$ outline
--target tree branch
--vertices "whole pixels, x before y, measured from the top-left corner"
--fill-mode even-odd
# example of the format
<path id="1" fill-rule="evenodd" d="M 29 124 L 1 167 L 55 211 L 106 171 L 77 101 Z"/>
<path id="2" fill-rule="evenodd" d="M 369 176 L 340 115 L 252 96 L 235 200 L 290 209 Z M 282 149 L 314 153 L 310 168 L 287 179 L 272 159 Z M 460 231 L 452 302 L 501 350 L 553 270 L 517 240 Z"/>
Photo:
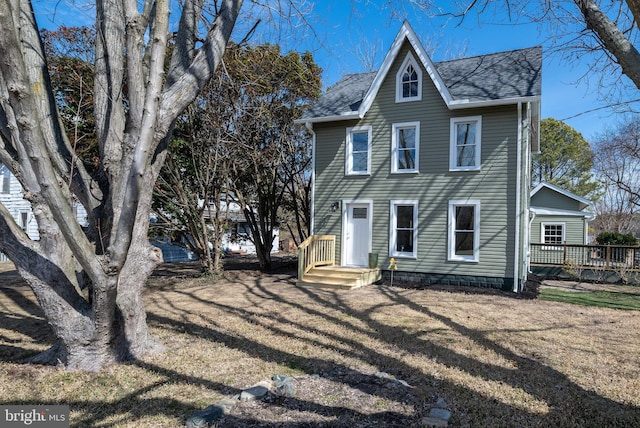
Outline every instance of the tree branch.
<path id="1" fill-rule="evenodd" d="M 600 9 L 593 0 L 574 0 L 585 20 L 587 24 L 587 28 L 594 32 L 606 49 L 613 54 L 620 65 L 623 73 L 631 79 L 638 89 L 640 89 L 640 54 L 637 49 L 633 46 L 616 25 Z"/>

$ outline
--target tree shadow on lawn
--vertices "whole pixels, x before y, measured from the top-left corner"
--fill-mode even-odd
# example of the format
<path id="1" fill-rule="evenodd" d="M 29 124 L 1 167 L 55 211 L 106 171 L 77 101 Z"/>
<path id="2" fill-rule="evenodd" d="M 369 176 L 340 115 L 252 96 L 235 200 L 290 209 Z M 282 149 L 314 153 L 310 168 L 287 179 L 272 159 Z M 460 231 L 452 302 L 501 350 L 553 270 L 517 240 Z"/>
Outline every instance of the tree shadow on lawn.
<path id="1" fill-rule="evenodd" d="M 373 420 L 386 426 L 416 426 L 426 414 L 437 397 L 443 397 L 450 404 L 454 414 L 449 426 L 640 426 L 640 408 L 621 404 L 587 390 L 569 379 L 565 374 L 534 359 L 517 354 L 488 337 L 489 331 L 470 328 L 448 316 L 435 312 L 430 306 L 412 301 L 402 289 L 385 285 L 373 286 L 383 298 L 374 305 L 361 305 L 367 296 L 364 289 L 342 292 L 295 287 L 293 278 L 280 282 L 258 277 L 234 282 L 232 286 L 247 302 L 242 305 L 223 303 L 214 292 L 203 297 L 198 293 L 206 286 L 171 291 L 191 302 L 205 305 L 233 317 L 237 323 L 246 323 L 248 328 L 260 328 L 277 338 L 295 340 L 315 350 L 324 348 L 364 367 L 372 365 L 416 387 L 412 392 L 416 399 L 414 415 L 384 411 L 368 414 L 341 404 L 328 405 L 292 397 L 279 399 L 269 404 L 290 411 L 304 411 L 333 418 L 327 426 L 363 426 Z M 151 326 L 215 343 L 220 343 L 263 361 L 283 365 L 312 374 L 331 376 L 355 389 L 389 400 L 401 399 L 397 390 L 382 388 L 371 391 L 365 383 L 352 381 L 355 377 L 338 375 L 354 371 L 352 364 L 316 354 L 302 355 L 277 344 L 266 344 L 228 331 L 227 326 L 207 312 L 198 315 L 205 325 L 190 322 L 191 306 L 173 302 L 170 295 L 159 292 L 157 297 L 162 299 L 173 314 L 166 317 L 149 309 L 148 320 Z M 176 398 L 148 398 L 145 394 L 166 384 L 198 385 L 227 396 L 234 396 L 239 390 L 228 385 L 189 375 L 146 362 L 131 363 L 164 378 L 160 381 L 138 389 L 114 402 L 90 399 L 67 403 L 73 410 L 83 413 L 81 419 L 72 421 L 73 426 L 93 426 L 105 423 L 115 413 L 122 414 L 120 424 L 159 414 L 183 420 L 200 408 Z M 405 308 L 466 338 L 475 345 L 489 350 L 514 364 L 513 368 L 475 359 L 437 343 L 440 332 L 436 328 L 412 330 L 387 324 L 377 319 L 378 311 L 386 309 L 394 311 L 399 307 Z M 490 392 L 435 375 L 419 364 L 429 362 L 466 373 L 470 377 L 523 392 L 523 400 L 529 396 L 546 404 L 548 411 L 537 413 L 492 397 Z M 221 420 L 217 427 L 264 426 L 264 420 L 232 413 Z M 47 322 L 37 316 L 39 308 L 25 296 L 13 295 L 22 308 L 45 326 Z M 321 424 L 299 420 L 268 425 L 284 427 L 323 426 Z M 314 320 L 323 321 L 329 327 L 316 329 Z M 364 337 L 371 337 L 377 345 L 362 343 Z M 0 355 L 8 356 L 4 349 L 0 349 Z M 21 328 L 19 320 L 14 327 Z"/>
<path id="2" fill-rule="evenodd" d="M 0 354 L 2 360 L 13 362 L 22 362 L 27 358 L 39 354 L 41 350 L 30 350 L 17 345 L 25 341 L 19 335 L 28 337 L 35 343 L 44 344 L 51 346 L 53 342 L 49 326 L 40 307 L 32 301 L 33 292 L 22 280 L 16 271 L 0 272 L 0 296 L 5 296 L 8 300 L 21 309 L 24 313 L 16 313 L 0 298 L 0 325 L 5 329 L 16 333 L 16 337 L 7 337 L 0 334 Z"/>
<path id="3" fill-rule="evenodd" d="M 307 298 L 355 318 L 361 323 L 360 327 L 327 311 L 316 310 L 284 297 L 290 284 L 283 284 L 284 288 L 263 285 L 261 279 L 255 279 L 253 283 L 237 282 L 238 292 L 244 293 L 250 304 L 241 308 L 218 303 L 215 299 L 207 300 L 191 294 L 199 302 L 231 313 L 279 337 L 291 337 L 315 347 L 327 347 L 364 363 L 374 362 L 379 368 L 418 386 L 425 400 L 432 398 L 434 389 L 445 397 L 457 397 L 454 406 L 459 412 L 450 423 L 477 426 L 632 426 L 640 424 L 640 409 L 635 406 L 621 404 L 585 389 L 568 378 L 565 374 L 534 359 L 519 355 L 487 337 L 489 332 L 470 328 L 409 299 L 399 289 L 383 286 L 378 287 L 388 301 L 361 311 L 354 308 L 349 294 L 304 288 L 298 288 Z M 516 405 L 507 404 L 480 391 L 423 372 L 403 358 L 389 355 L 351 338 L 338 335 L 326 330 L 314 331 L 313 317 L 321 318 L 332 324 L 365 335 L 374 334 L 379 341 L 396 349 L 398 356 L 423 355 L 449 368 L 459 370 L 487 382 L 508 386 L 528 400 L 527 396 L 546 404 L 547 412 L 534 413 Z M 456 352 L 424 337 L 425 331 L 407 332 L 400 328 L 381 323 L 373 317 L 374 313 L 383 306 L 394 307 L 398 305 L 408 308 L 446 326 L 450 330 L 464 336 L 474 343 L 513 363 L 515 368 L 484 362 Z M 259 344 L 241 337 L 224 334 L 217 328 L 191 326 L 192 334 L 229 346 L 263 360 L 303 368 L 307 373 L 330 372 L 351 369 L 344 365 L 328 360 L 301 356 L 277 347 Z M 183 331 L 190 327 L 177 324 L 171 319 L 157 317 L 152 314 L 150 319 L 155 323 Z M 262 313 L 258 310 L 265 298 L 282 306 L 277 312 Z M 310 318 L 309 325 L 287 317 L 288 311 L 300 311 Z M 330 346 L 318 339 L 309 338 L 308 333 L 329 338 L 334 345 Z M 185 296 L 190 294 L 188 290 L 180 290 Z M 210 325 L 216 326 L 215 320 L 209 319 Z M 301 333 L 291 333 L 292 328 Z M 392 394 L 383 398 L 393 399 Z M 466 417 L 470 412 L 472 419 Z"/>

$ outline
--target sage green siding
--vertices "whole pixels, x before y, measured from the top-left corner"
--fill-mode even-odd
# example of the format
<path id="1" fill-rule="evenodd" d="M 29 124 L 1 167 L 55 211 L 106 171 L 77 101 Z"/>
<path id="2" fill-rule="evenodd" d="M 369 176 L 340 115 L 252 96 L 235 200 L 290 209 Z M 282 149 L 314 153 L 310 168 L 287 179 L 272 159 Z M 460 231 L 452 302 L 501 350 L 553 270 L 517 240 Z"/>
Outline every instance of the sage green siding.
<path id="1" fill-rule="evenodd" d="M 564 225 L 565 231 L 565 243 L 570 244 L 586 244 L 586 235 L 588 224 L 584 217 L 575 216 L 553 215 L 536 215 L 531 224 L 531 243 L 542 243 L 542 223 L 552 223 L 556 224 L 560 223 Z"/>
<path id="2" fill-rule="evenodd" d="M 568 197 L 549 188 L 542 188 L 531 197 L 531 205 L 533 206 L 564 210 L 577 211 L 581 211 L 583 207 L 580 202 L 575 199 Z"/>
<path id="3" fill-rule="evenodd" d="M 370 109 L 362 121 L 344 121 L 316 124 L 314 230 L 314 234 L 332 234 L 337 236 L 337 261 L 341 256 L 342 213 L 338 210 L 332 213 L 331 206 L 334 201 L 349 200 L 373 200 L 373 251 L 380 254 L 380 265 L 384 268 L 388 267 L 390 226 L 390 200 L 419 200 L 417 255 L 415 259 L 396 258 L 399 270 L 415 272 L 513 278 L 516 231 L 520 225 L 516 225 L 516 199 L 518 112 L 516 105 L 450 111 L 424 69 L 422 101 L 395 103 L 395 80 L 398 69 L 410 48 L 406 42 L 382 85 Z M 452 262 L 447 260 L 448 202 L 454 199 L 474 199 L 480 201 L 480 247 L 479 262 Z M 481 171 L 449 171 L 450 118 L 468 116 L 482 116 Z M 393 123 L 420 121 L 419 174 L 391 174 L 391 140 Z M 367 176 L 345 176 L 345 149 L 346 131 L 347 127 L 372 125 L 371 175 Z"/>

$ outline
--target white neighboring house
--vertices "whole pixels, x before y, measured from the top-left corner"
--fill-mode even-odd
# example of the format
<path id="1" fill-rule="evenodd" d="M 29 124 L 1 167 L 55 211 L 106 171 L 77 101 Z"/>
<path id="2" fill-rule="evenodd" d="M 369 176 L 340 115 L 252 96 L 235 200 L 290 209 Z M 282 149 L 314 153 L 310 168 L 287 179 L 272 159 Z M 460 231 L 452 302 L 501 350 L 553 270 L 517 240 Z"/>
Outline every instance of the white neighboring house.
<path id="1" fill-rule="evenodd" d="M 222 250 L 228 253 L 256 254 L 256 249 L 254 243 L 250 240 L 251 232 L 245 216 L 239 204 L 232 202 L 227 203 L 224 199 L 221 203 L 220 209 L 223 213 L 223 217 L 228 221 L 228 228 L 222 238 Z M 275 253 L 279 251 L 279 228 L 275 227 L 273 231 L 274 237 L 271 253 Z M 215 210 L 213 206 L 210 209 Z M 209 218 L 205 213 L 207 220 Z"/>
<path id="2" fill-rule="evenodd" d="M 35 240 L 39 239 L 38 227 L 29 202 L 23 198 L 23 190 L 18 180 L 12 175 L 7 167 L 0 163 L 0 203 L 4 205 L 14 218 L 19 226 L 26 232 L 30 239 Z M 79 221 L 81 226 L 85 227 L 88 226 L 86 209 L 79 203 L 73 203 L 73 209 L 76 217 Z M 7 261 L 8 259 L 4 254 L 0 253 L 0 261 Z"/>
<path id="3" fill-rule="evenodd" d="M 234 202 L 227 202 L 222 199 L 220 209 L 222 213 L 222 217 L 227 221 L 228 225 L 227 231 L 223 235 L 221 245 L 223 252 L 230 254 L 256 254 L 256 249 L 254 243 L 250 240 L 251 232 L 243 212 L 238 204 Z M 152 244 L 162 250 L 163 256 L 165 262 L 180 262 L 196 260 L 197 256 L 191 251 L 185 248 L 185 245 L 168 240 L 168 238 L 157 238 L 152 240 Z M 279 251 L 279 230 L 276 226 L 274 229 L 274 239 L 271 253 L 275 253 Z M 158 217 L 155 213 L 151 213 L 151 223 L 157 223 Z M 210 223 L 209 213 L 205 210 L 205 220 Z M 215 212 L 215 206 L 211 204 L 211 211 Z M 204 200 L 200 200 L 199 203 L 204 205 Z M 210 249 L 213 249 L 211 242 Z"/>

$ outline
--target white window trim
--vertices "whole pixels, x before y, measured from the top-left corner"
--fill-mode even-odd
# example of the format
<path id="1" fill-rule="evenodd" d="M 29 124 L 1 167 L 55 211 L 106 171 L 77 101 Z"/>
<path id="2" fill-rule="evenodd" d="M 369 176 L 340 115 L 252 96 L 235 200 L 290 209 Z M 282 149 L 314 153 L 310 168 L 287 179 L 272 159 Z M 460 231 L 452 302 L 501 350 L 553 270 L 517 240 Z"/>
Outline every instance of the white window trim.
<path id="1" fill-rule="evenodd" d="M 351 127 L 346 129 L 345 165 L 345 175 L 370 175 L 371 167 L 372 138 L 372 126 L 358 126 L 356 127 Z M 367 171 L 353 171 L 352 133 L 357 132 L 362 132 L 367 130 L 368 136 Z"/>
<path id="2" fill-rule="evenodd" d="M 389 253 L 390 257 L 412 258 L 417 259 L 418 243 L 418 200 L 390 200 L 390 225 L 389 248 Z M 414 207 L 413 214 L 413 250 L 411 253 L 407 252 L 402 252 L 396 251 L 397 231 L 397 211 L 396 207 L 401 205 L 411 205 Z"/>
<path id="3" fill-rule="evenodd" d="M 482 116 L 470 116 L 468 117 L 458 117 L 450 119 L 450 171 L 476 171 L 481 169 L 481 152 L 482 130 Z M 473 122 L 477 123 L 476 135 L 475 166 L 467 166 L 461 167 L 457 166 L 457 125 L 460 123 L 471 123 Z"/>
<path id="4" fill-rule="evenodd" d="M 480 237 L 480 200 L 450 200 L 448 210 L 448 260 L 451 261 L 474 262 L 479 262 L 479 249 L 480 245 L 479 241 Z M 455 255 L 455 208 L 458 206 L 474 206 L 474 242 L 473 255 L 471 256 Z"/>
<path id="5" fill-rule="evenodd" d="M 422 69 L 420 65 L 416 61 L 411 52 L 409 52 L 405 58 L 399 70 L 396 75 L 396 103 L 418 101 L 422 100 L 422 86 L 423 80 Z M 403 97 L 402 84 L 402 75 L 410 63 L 416 71 L 418 79 L 418 92 L 417 96 L 413 97 Z"/>
<path id="6" fill-rule="evenodd" d="M 545 239 L 545 226 L 562 226 L 562 235 L 561 237 L 563 245 L 566 241 L 566 222 L 541 222 L 540 224 L 541 228 L 540 233 L 540 238 L 541 243 L 546 244 Z M 563 251 L 565 247 L 561 246 L 556 246 L 553 244 L 549 244 L 542 247 L 543 250 L 550 251 Z"/>
<path id="7" fill-rule="evenodd" d="M 392 126 L 392 156 L 391 172 L 400 174 L 411 173 L 419 173 L 419 159 L 420 137 L 420 121 L 415 122 L 410 122 L 394 123 Z M 402 129 L 408 129 L 410 128 L 415 128 L 416 141 L 415 142 L 415 167 L 412 169 L 398 169 L 399 152 L 398 139 L 398 132 Z"/>

